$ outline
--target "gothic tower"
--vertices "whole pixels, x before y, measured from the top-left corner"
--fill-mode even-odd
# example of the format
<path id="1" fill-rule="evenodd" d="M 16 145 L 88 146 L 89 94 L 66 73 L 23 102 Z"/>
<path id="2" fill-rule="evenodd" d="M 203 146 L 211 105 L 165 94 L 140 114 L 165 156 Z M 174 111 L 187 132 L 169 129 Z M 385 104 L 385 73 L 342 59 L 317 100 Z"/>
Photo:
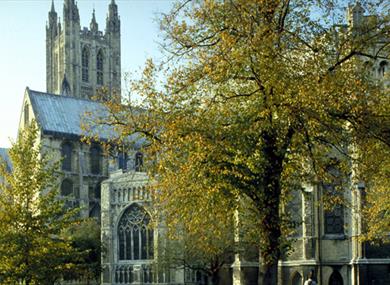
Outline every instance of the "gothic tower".
<path id="1" fill-rule="evenodd" d="M 111 0 L 106 21 L 106 28 L 105 33 L 99 30 L 98 24 L 95 17 L 95 11 L 93 11 L 89 29 L 85 27 L 81 30 L 79 11 L 77 5 L 74 0 L 64 0 L 63 13 L 63 20 L 62 24 L 56 13 L 53 1 L 48 17 L 48 21 L 46 29 L 46 70 L 47 92 L 52 93 L 77 97 L 82 98 L 91 98 L 96 95 L 98 90 L 102 87 L 106 87 L 108 91 L 109 96 L 119 96 L 121 87 L 121 60 L 120 37 L 120 21 L 117 7 L 115 0 Z"/>

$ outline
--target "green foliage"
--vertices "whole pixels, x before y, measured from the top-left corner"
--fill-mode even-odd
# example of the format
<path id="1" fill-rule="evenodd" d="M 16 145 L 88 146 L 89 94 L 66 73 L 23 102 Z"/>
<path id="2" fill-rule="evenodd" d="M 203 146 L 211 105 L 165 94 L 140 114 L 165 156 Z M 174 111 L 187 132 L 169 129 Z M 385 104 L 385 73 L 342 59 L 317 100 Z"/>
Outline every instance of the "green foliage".
<path id="1" fill-rule="evenodd" d="M 88 283 L 91 281 L 99 281 L 101 270 L 100 260 L 102 247 L 100 236 L 100 226 L 95 219 L 87 219 L 74 224 L 63 233 L 63 236 L 68 237 L 75 252 L 74 253 L 70 260 L 74 266 L 66 275 L 67 280 L 82 280 Z"/>
<path id="2" fill-rule="evenodd" d="M 13 170 L 9 173 L 4 163 L 0 163 L 0 175 L 2 179 L 0 185 L 0 284 L 52 284 L 61 277 L 63 272 L 72 265 L 66 262 L 73 251 L 69 240 L 60 236 L 61 232 L 71 224 L 75 213 L 71 211 L 65 212 L 63 201 L 59 200 L 57 189 L 58 163 L 53 163 L 50 156 L 42 153 L 38 140 L 38 130 L 34 121 L 27 129 L 21 132 L 9 152 Z"/>

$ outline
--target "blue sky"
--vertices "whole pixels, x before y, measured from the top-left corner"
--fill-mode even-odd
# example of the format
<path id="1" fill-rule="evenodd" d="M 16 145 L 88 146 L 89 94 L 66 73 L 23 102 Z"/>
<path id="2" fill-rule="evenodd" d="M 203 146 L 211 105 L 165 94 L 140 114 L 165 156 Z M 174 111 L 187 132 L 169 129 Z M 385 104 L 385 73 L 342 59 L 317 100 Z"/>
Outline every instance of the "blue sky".
<path id="1" fill-rule="evenodd" d="M 33 90 L 46 91 L 45 48 L 45 28 L 48 12 L 51 6 L 51 0 L 0 0 L 0 33 L 1 37 L 0 44 L 0 147 L 10 147 L 10 138 L 14 140 L 16 136 L 24 90 L 27 86 Z M 160 14 L 169 11 L 172 6 L 173 1 L 169 0 L 116 0 L 121 18 L 122 50 L 122 75 L 126 72 L 136 72 L 149 56 L 157 60 L 162 57 L 158 47 L 159 37 L 159 25 L 157 20 Z M 105 29 L 105 18 L 110 0 L 77 0 L 82 27 L 89 25 L 94 7 L 100 31 Z M 54 0 L 55 8 L 58 14 L 62 19 L 62 12 L 63 0 Z"/>

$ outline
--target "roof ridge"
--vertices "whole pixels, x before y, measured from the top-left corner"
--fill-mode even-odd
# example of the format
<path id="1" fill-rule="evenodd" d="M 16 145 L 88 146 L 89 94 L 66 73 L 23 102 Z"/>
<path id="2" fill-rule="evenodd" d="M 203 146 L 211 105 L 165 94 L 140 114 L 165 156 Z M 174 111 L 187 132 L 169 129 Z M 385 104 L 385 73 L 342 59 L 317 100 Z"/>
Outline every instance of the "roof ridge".
<path id="1" fill-rule="evenodd" d="M 35 90 L 29 89 L 29 93 L 34 93 L 38 95 L 46 95 L 57 98 L 68 98 L 71 100 L 77 100 L 89 102 L 98 104 L 103 105 L 103 103 L 98 101 L 86 98 L 82 98 L 71 96 L 65 96 L 63 95 L 46 92 L 39 91 Z"/>

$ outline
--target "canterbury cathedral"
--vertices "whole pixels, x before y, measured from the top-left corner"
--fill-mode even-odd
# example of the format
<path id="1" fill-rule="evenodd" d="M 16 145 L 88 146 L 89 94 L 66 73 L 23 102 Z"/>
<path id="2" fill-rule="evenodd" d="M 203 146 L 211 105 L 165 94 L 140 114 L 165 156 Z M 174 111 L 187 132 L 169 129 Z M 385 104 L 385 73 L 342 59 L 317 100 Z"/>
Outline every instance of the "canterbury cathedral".
<path id="1" fill-rule="evenodd" d="M 93 10 L 89 27 L 81 27 L 78 7 L 75 0 L 64 0 L 62 18 L 58 17 L 53 3 L 49 9 L 46 30 L 46 91 L 25 90 L 19 128 L 23 129 L 32 120 L 37 121 L 43 150 L 53 151 L 58 159 L 62 158 L 60 189 L 60 194 L 68 199 L 69 206 L 80 206 L 82 216 L 96 218 L 101 224 L 101 238 L 106 250 L 101 255 L 102 272 L 99 284 L 109 285 L 130 284 L 209 284 L 207 278 L 198 272 L 181 268 L 155 272 L 160 228 L 151 229 L 151 201 L 148 190 L 149 179 L 143 169 L 143 155 L 139 144 L 135 143 L 131 151 L 107 156 L 99 142 L 85 143 L 82 139 L 85 134 L 82 125 L 86 113 L 96 113 L 104 108 L 97 98 L 99 89 L 105 88 L 108 99 L 120 100 L 121 84 L 121 23 L 117 3 L 113 0 L 107 0 L 108 11 L 104 30 L 98 24 Z M 345 193 L 345 197 L 354 206 L 350 208 L 340 206 L 331 211 L 325 210 L 318 202 L 325 191 L 319 186 L 308 186 L 292 200 L 291 206 L 300 225 L 293 239 L 293 252 L 279 262 L 279 283 L 287 285 L 303 285 L 309 273 L 313 271 L 318 284 L 329 285 L 355 285 L 370 284 L 381 285 L 390 284 L 390 248 L 379 248 L 362 242 L 358 239 L 362 226 L 359 210 L 365 185 L 359 185 Z M 219 278 L 224 285 L 256 285 L 258 277 L 258 257 L 250 257 L 237 252 L 231 257 L 231 262 L 222 269 Z M 348 22 L 350 26 L 357 25 L 367 18 L 360 4 L 348 7 Z M 376 76 L 389 72 L 389 61 L 376 62 L 374 67 Z M 110 140 L 110 132 L 97 128 L 94 134 L 100 141 Z M 0 148 L 0 155 L 6 158 L 7 152 Z"/>

